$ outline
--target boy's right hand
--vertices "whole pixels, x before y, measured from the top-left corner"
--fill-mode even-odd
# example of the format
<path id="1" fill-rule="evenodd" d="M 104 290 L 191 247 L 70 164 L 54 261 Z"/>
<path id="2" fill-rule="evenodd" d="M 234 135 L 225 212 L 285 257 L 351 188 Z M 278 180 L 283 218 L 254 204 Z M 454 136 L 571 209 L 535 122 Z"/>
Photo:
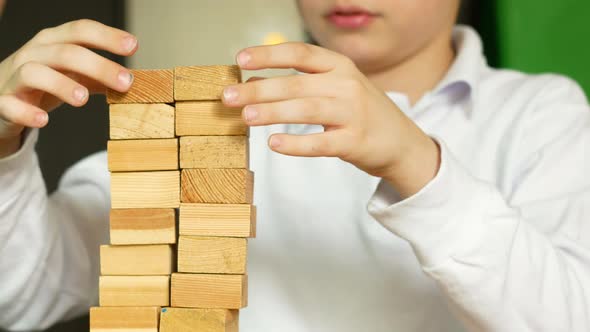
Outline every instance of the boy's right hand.
<path id="1" fill-rule="evenodd" d="M 16 52 L 0 63 L 0 158 L 16 152 L 20 145 L 20 138 L 24 127 L 40 128 L 48 123 L 48 113 L 64 102 L 76 107 L 83 106 L 88 100 L 89 93 L 104 93 L 107 87 L 122 92 L 128 91 L 133 79 L 130 70 L 97 54 L 89 49 L 103 50 L 122 56 L 132 55 L 137 49 L 137 39 L 127 32 L 104 25 L 98 22 L 84 19 L 71 22 L 52 28 L 45 29 L 40 32 Z"/>

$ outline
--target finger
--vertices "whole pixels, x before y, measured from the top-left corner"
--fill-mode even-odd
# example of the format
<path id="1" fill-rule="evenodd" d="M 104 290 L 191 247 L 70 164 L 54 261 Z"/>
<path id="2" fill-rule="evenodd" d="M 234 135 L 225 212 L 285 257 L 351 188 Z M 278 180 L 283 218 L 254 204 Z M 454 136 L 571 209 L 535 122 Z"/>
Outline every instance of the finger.
<path id="1" fill-rule="evenodd" d="M 338 66 L 351 64 L 350 60 L 344 56 L 335 52 L 313 45 L 297 42 L 290 42 L 281 44 L 266 46 L 258 46 L 245 49 L 237 54 L 236 61 L 242 69 L 251 70 L 255 70 L 271 68 L 292 68 L 302 72 L 313 73 L 328 72 L 338 67 Z"/>
<path id="2" fill-rule="evenodd" d="M 123 92 L 128 90 L 132 81 L 132 76 L 129 70 L 119 64 L 107 59 L 84 47 L 72 44 L 51 44 L 34 47 L 24 51 L 15 58 L 14 66 L 19 66 L 25 63 L 32 62 L 36 62 L 41 63 L 61 71 L 67 71 L 82 75 L 100 83 L 104 86 Z"/>
<path id="3" fill-rule="evenodd" d="M 274 151 L 283 154 L 293 156 L 320 157 L 322 156 L 329 157 L 335 157 L 341 155 L 344 145 L 338 130 L 319 133 L 304 135 L 276 134 L 272 135 L 269 139 L 269 147 Z"/>
<path id="4" fill-rule="evenodd" d="M 98 22 L 86 19 L 66 23 L 59 26 L 43 30 L 36 35 L 31 42 L 34 44 L 51 44 L 55 43 L 66 44 L 76 44 L 92 48 L 104 50 L 108 51 L 112 53 L 125 56 L 133 54 L 138 49 L 138 43 L 137 38 L 125 31 L 108 26 Z"/>
<path id="5" fill-rule="evenodd" d="M 346 111 L 339 108 L 334 99 L 324 98 L 304 98 L 300 99 L 294 99 L 272 103 L 248 105 L 243 109 L 243 118 L 246 123 L 251 126 L 255 126 L 277 124 L 303 124 L 340 125 L 344 124 L 347 118 Z"/>
<path id="6" fill-rule="evenodd" d="M 0 120 L 2 120 L 2 125 L 9 127 L 10 128 L 3 128 L 9 130 L 12 125 L 36 128 L 44 127 L 48 122 L 48 114 L 40 108 L 25 102 L 12 95 L 2 95 L 0 98 Z"/>
<path id="7" fill-rule="evenodd" d="M 332 97 L 337 95 L 338 90 L 332 79 L 321 74 L 315 75 L 297 75 L 271 78 L 229 86 L 224 89 L 222 100 L 227 106 L 240 107 L 251 104 L 256 104 L 272 102 L 289 99 L 312 97 Z"/>
<path id="8" fill-rule="evenodd" d="M 250 77 L 246 82 L 253 82 L 266 79 L 267 78 L 263 77 L 253 76 L 254 77 Z"/>
<path id="9" fill-rule="evenodd" d="M 29 62 L 20 67 L 12 77 L 7 87 L 6 92 L 10 94 L 17 94 L 22 91 L 35 90 L 46 92 L 73 106 L 79 107 L 83 105 L 87 102 L 89 93 L 87 89 L 65 75 L 45 65 L 33 62 Z"/>

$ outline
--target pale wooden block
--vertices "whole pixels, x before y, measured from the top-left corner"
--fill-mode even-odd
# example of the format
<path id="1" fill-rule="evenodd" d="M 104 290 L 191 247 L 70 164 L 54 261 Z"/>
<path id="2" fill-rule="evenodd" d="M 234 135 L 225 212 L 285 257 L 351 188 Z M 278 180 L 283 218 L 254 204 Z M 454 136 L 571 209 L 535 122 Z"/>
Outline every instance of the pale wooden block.
<path id="1" fill-rule="evenodd" d="M 175 107 L 165 104 L 111 104 L 109 108 L 110 139 L 136 139 L 159 138 L 173 138 L 175 135 Z"/>
<path id="2" fill-rule="evenodd" d="M 143 171 L 176 170 L 179 168 L 179 154 L 178 139 L 157 139 L 135 140 L 109 140 L 107 146 L 108 164 L 109 171 L 114 172 Z"/>
<path id="3" fill-rule="evenodd" d="M 112 104 L 135 103 L 174 103 L 174 70 L 160 69 L 155 70 L 130 70 L 134 77 L 133 83 L 130 89 L 125 94 L 111 89 L 107 89 L 107 103 Z"/>
<path id="4" fill-rule="evenodd" d="M 245 123 L 241 115 L 242 110 L 239 108 L 231 108 L 227 107 L 220 101 L 197 101 L 193 102 L 177 102 L 175 106 L 176 108 L 176 136 L 214 136 L 218 135 L 225 136 L 249 136 L 249 128 Z"/>
<path id="5" fill-rule="evenodd" d="M 176 243 L 176 234 L 175 209 L 112 209 L 110 215 L 110 243 L 115 245 L 136 244 L 172 244 Z"/>
<path id="6" fill-rule="evenodd" d="M 175 208 L 179 207 L 180 185 L 180 171 L 159 171 L 157 172 L 137 172 L 111 173 L 111 205 L 113 209 L 134 208 Z"/>
<path id="7" fill-rule="evenodd" d="M 256 210 L 255 206 L 247 204 L 201 204 L 181 203 L 179 211 L 179 235 L 206 236 L 248 237 L 255 237 L 256 233 Z"/>
<path id="8" fill-rule="evenodd" d="M 160 307 L 92 307 L 90 310 L 90 332 L 158 332 L 159 319 L 160 315 Z"/>
<path id="9" fill-rule="evenodd" d="M 192 274 L 174 273 L 171 279 L 171 299 L 172 307 L 227 309 L 239 309 L 247 306 L 247 275 Z"/>
<path id="10" fill-rule="evenodd" d="M 233 204 L 252 204 L 253 188 L 253 173 L 245 169 L 183 169 L 181 179 L 181 201 L 184 203 L 210 203 Z"/>
<path id="11" fill-rule="evenodd" d="M 160 328 L 160 332 L 195 332 L 199 331 L 204 332 L 238 332 L 239 324 L 239 310 L 217 309 L 179 308 L 162 308 L 161 313 Z"/>
<path id="12" fill-rule="evenodd" d="M 234 65 L 216 65 L 214 66 L 200 66 L 176 67 L 174 71 L 174 100 L 180 101 L 218 100 L 221 99 L 223 89 L 229 85 L 236 84 L 241 82 L 241 72 L 239 67 Z"/>
<path id="13" fill-rule="evenodd" d="M 100 276 L 99 283 L 99 303 L 101 307 L 129 307 L 142 306 L 170 306 L 170 276 Z"/>
<path id="14" fill-rule="evenodd" d="M 180 168 L 242 168 L 247 169 L 249 164 L 248 151 L 248 138 L 245 136 L 186 136 L 180 138 Z"/>
<path id="15" fill-rule="evenodd" d="M 100 248 L 100 257 L 101 275 L 168 275 L 172 273 L 173 269 L 174 254 L 171 246 L 167 244 L 162 244 L 158 245 L 125 245 L 121 246 L 103 245 Z"/>
<path id="16" fill-rule="evenodd" d="M 246 273 L 247 239 L 243 238 L 219 237 L 206 237 L 180 236 L 178 242 L 178 272 L 197 273 L 230 274 L 242 274 Z"/>

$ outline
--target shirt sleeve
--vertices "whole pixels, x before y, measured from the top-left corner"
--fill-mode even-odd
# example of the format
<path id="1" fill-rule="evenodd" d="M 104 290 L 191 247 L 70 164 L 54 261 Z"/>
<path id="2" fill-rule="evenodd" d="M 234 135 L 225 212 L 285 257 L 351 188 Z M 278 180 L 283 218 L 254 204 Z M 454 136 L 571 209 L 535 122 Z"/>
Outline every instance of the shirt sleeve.
<path id="1" fill-rule="evenodd" d="M 382 181 L 368 204 L 369 213 L 388 229 L 410 243 L 425 273 L 435 280 L 447 297 L 449 303 L 467 328 L 474 331 L 590 331 L 590 215 L 590 112 L 583 94 L 572 82 L 548 92 L 528 118 L 527 125 L 518 144 L 521 158 L 510 175 L 508 189 L 501 192 L 496 185 L 476 178 L 459 162 L 442 139 L 436 138 L 441 148 L 441 166 L 436 177 L 414 196 L 401 200 L 392 188 Z"/>
<path id="2" fill-rule="evenodd" d="M 59 321 L 73 318 L 87 311 L 89 306 L 97 302 L 99 244 L 107 242 L 109 201 L 108 176 L 105 153 L 96 154 L 83 160 L 67 171 L 61 179 L 58 189 L 51 195 L 47 194 L 34 148 L 39 133 L 35 129 L 29 133 L 21 149 L 15 154 L 0 161 L 0 328 L 18 331 L 44 329 Z"/>

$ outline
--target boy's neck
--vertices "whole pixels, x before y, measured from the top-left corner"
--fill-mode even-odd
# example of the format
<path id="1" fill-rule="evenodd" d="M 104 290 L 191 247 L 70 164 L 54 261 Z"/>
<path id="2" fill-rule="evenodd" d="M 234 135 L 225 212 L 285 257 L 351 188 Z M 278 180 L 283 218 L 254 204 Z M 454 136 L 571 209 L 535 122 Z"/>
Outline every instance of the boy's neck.
<path id="1" fill-rule="evenodd" d="M 450 31 L 441 35 L 426 47 L 399 63 L 379 71 L 369 73 L 365 73 L 371 82 L 384 91 L 394 91 L 406 94 L 413 105 L 427 92 L 433 89 L 442 80 L 452 64 L 455 57 L 455 52 L 452 41 L 452 32 Z"/>

